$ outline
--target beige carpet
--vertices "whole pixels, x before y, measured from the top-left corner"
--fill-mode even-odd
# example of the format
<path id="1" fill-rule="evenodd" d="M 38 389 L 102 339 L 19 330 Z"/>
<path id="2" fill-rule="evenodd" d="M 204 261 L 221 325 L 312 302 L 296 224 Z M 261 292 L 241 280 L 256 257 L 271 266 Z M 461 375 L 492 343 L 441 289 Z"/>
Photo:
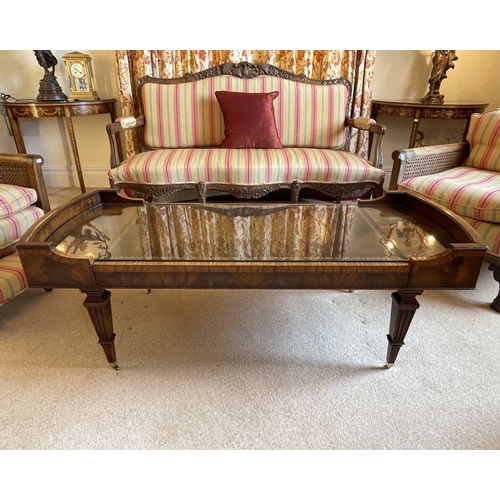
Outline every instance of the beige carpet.
<path id="1" fill-rule="evenodd" d="M 487 306 L 497 292 L 497 284 L 485 265 L 476 291 L 426 291 L 395 366 L 389 370 L 384 369 L 391 300 L 390 292 L 282 291 L 153 290 L 151 295 L 142 290 L 112 290 L 119 373 L 109 368 L 78 291 L 57 289 L 50 292 L 30 289 L 0 309 L 0 449 L 300 449 L 499 449 L 500 441 L 500 315 Z"/>

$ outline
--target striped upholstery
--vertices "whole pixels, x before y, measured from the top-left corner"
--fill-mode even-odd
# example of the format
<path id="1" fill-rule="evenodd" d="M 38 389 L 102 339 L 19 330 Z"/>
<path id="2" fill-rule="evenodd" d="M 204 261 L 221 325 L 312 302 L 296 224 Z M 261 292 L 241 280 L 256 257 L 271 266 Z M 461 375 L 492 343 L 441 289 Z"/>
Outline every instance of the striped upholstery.
<path id="1" fill-rule="evenodd" d="M 343 84 L 329 85 L 313 85 L 296 82 L 272 76 L 263 76 L 247 79 L 227 75 L 213 77 L 192 82 L 168 85 L 147 82 L 142 88 L 143 111 L 145 116 L 145 144 L 150 148 L 179 148 L 219 146 L 224 138 L 224 127 L 223 116 L 215 96 L 215 90 L 222 90 L 240 92 L 269 92 L 277 90 L 280 95 L 274 100 L 275 116 L 279 136 L 284 147 L 340 148 L 346 140 L 345 117 L 349 96 L 346 88 Z"/>
<path id="2" fill-rule="evenodd" d="M 500 223 L 500 172 L 495 172 L 466 167 L 457 167 L 440 173 L 407 179 L 399 185 L 399 189 L 421 194 L 446 207 L 458 215 L 475 219 L 481 221 Z"/>
<path id="3" fill-rule="evenodd" d="M 32 225 L 44 214 L 43 210 L 35 206 L 31 206 L 11 215 L 0 219 L 0 249 L 18 240 L 27 230 Z"/>
<path id="4" fill-rule="evenodd" d="M 110 178 L 115 182 L 136 182 L 156 184 L 169 184 L 203 180 L 209 182 L 248 184 L 260 184 L 278 182 L 288 182 L 293 180 L 326 182 L 331 181 L 339 182 L 372 180 L 377 182 L 384 178 L 385 173 L 383 169 L 375 168 L 358 156 L 342 151 L 323 149 L 293 148 L 277 149 L 228 149 L 210 148 L 206 149 L 189 148 L 181 149 L 158 150 L 140 153 L 131 157 L 109 173 Z"/>
<path id="5" fill-rule="evenodd" d="M 0 259 L 0 306 L 14 297 L 27 287 L 27 281 L 17 252 Z"/>
<path id="6" fill-rule="evenodd" d="M 485 242 L 489 247 L 489 251 L 493 253 L 500 254 L 500 224 L 495 224 L 474 219 L 467 217 L 462 217 L 465 221 L 471 225 L 483 238 Z"/>
<path id="7" fill-rule="evenodd" d="M 0 184 L 0 218 L 10 215 L 27 207 L 37 200 L 37 195 L 35 189 L 4 184 Z"/>
<path id="8" fill-rule="evenodd" d="M 477 168 L 491 171 L 500 172 L 500 108 L 492 111 L 481 114 L 476 114 L 472 115 L 467 140 L 469 141 L 471 149 L 469 157 L 464 165 Z"/>
<path id="9" fill-rule="evenodd" d="M 35 189 L 8 184 L 0 184 L 0 252 L 8 254 L 0 259 L 0 305 L 13 298 L 27 287 L 27 281 L 17 252 L 7 253 L 11 251 L 10 245 L 15 244 L 24 233 L 39 219 L 44 215 L 44 210 L 32 204 L 39 198 Z"/>

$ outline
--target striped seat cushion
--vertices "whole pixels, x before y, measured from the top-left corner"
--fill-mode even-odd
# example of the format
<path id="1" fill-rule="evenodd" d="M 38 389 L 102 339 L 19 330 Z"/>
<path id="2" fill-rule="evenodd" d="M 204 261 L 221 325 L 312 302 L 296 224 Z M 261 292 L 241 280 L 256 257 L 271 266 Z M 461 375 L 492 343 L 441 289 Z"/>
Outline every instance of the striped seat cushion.
<path id="1" fill-rule="evenodd" d="M 472 115 L 467 139 L 470 144 L 470 154 L 464 165 L 468 166 L 491 171 L 500 172 L 500 109 L 496 109 L 482 114 L 476 114 Z"/>
<path id="2" fill-rule="evenodd" d="M 425 196 L 449 209 L 458 215 L 482 221 L 500 223 L 500 172 L 495 172 L 467 167 L 458 167 L 440 173 L 407 179 L 399 185 L 399 189 L 417 193 Z"/>
<path id="3" fill-rule="evenodd" d="M 6 217 L 0 218 L 0 249 L 16 241 L 44 214 L 43 210 L 35 206 L 31 206 Z"/>
<path id="4" fill-rule="evenodd" d="M 35 190 L 31 188 L 22 187 L 5 184 L 0 184 L 0 218 L 7 216 L 20 211 L 34 203 L 37 199 L 37 194 Z"/>
<path id="5" fill-rule="evenodd" d="M 261 184 L 281 182 L 289 182 L 293 180 L 325 182 L 370 181 L 381 181 L 386 173 L 381 169 L 374 167 L 360 157 L 350 153 L 335 150 L 300 148 L 268 149 L 231 149 L 209 148 L 205 149 L 187 148 L 149 151 L 135 155 L 125 161 L 118 167 L 108 173 L 113 182 L 135 182 L 151 184 L 168 184 L 200 181 L 239 184 Z"/>
<path id="6" fill-rule="evenodd" d="M 225 91 L 259 93 L 278 91 L 278 96 L 273 102 L 276 124 L 281 143 L 285 147 L 338 148 L 346 142 L 346 131 L 345 120 L 349 98 L 347 87 L 341 84 L 321 85 L 314 85 L 295 82 L 274 76 L 259 76 L 248 80 L 229 75 L 221 75 L 192 82 L 173 84 L 145 83 L 141 89 L 141 93 L 145 122 L 144 137 L 145 143 L 150 149 L 163 148 L 213 147 L 220 146 L 224 138 L 224 120 L 220 106 L 215 96 L 215 91 Z"/>
<path id="7" fill-rule="evenodd" d="M 27 281 L 17 252 L 0 259 L 0 306 L 14 297 L 27 287 Z"/>
<path id="8" fill-rule="evenodd" d="M 494 253 L 500 255 L 500 224 L 496 224 L 482 221 L 474 219 L 467 217 L 462 217 L 465 221 L 471 225 L 483 238 L 486 244 L 489 248 L 489 252 Z"/>

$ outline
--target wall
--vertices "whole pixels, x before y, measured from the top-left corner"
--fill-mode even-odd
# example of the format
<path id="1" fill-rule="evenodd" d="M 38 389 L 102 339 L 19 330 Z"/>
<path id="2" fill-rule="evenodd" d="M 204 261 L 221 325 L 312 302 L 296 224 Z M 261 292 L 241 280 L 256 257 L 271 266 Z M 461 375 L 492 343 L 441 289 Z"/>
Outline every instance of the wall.
<path id="1" fill-rule="evenodd" d="M 432 51 L 406 50 L 378 50 L 376 54 L 375 73 L 373 95 L 375 99 L 404 100 L 419 100 L 428 90 L 428 80 L 432 66 Z M 489 108 L 500 107 L 500 95 L 497 88 L 500 77 L 500 51 L 471 50 L 457 52 L 458 59 L 455 63 L 455 69 L 449 70 L 441 88 L 447 102 L 459 101 L 490 102 Z M 41 137 L 25 137 L 27 151 L 41 154 L 45 160 L 44 171 L 48 186 L 58 187 L 79 186 L 62 118 L 31 120 L 25 119 L 26 123 L 39 123 Z M 106 171 L 109 167 L 109 147 L 105 127 L 109 120 L 107 115 L 73 118 L 85 180 L 87 187 L 108 187 Z M 43 75 L 43 69 L 38 65 L 32 50 L 0 50 L 0 91 L 19 99 L 35 98 L 38 92 L 39 81 Z M 65 53 L 77 50 L 91 55 L 96 79 L 96 90 L 101 98 L 118 98 L 117 81 L 115 71 L 114 50 L 96 50 L 70 49 L 72 50 L 52 50 L 59 62 L 56 68 L 56 75 L 64 92 L 69 95 L 69 86 L 62 57 Z M 377 120 L 389 127 L 384 142 L 385 169 L 389 170 L 392 164 L 391 155 L 393 150 L 407 147 L 411 128 L 411 120 L 386 117 L 381 117 Z M 3 119 L 0 119 L 0 152 L 16 152 L 14 141 Z M 437 121 L 428 120 L 421 125 L 428 128 L 437 127 Z M 455 121 L 451 121 L 446 126 L 447 130 Z M 119 104 L 116 112 L 121 116 Z"/>

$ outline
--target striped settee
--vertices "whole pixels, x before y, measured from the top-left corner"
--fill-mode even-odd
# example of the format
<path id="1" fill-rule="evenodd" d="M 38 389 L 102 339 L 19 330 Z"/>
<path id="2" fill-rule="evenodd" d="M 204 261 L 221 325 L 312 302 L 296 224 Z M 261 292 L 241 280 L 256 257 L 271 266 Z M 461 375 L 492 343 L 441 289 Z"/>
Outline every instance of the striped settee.
<path id="1" fill-rule="evenodd" d="M 282 188 L 292 188 L 292 197 L 307 186 L 337 197 L 368 188 L 377 195 L 381 195 L 384 177 L 381 143 L 386 128 L 367 118 L 349 119 L 351 85 L 346 79 L 315 80 L 281 70 L 269 64 L 229 63 L 174 79 L 142 78 L 138 88 L 141 114 L 138 118 L 124 117 L 107 126 L 111 147 L 111 168 L 109 178 L 111 186 L 118 189 L 129 189 L 136 196 L 165 195 L 187 189 L 196 189 L 200 199 L 204 200 L 207 188 L 223 191 L 242 198 L 254 198 Z M 276 128 L 282 148 L 238 147 L 220 147 L 227 134 L 225 116 L 216 96 L 217 91 L 245 93 L 278 93 L 272 104 Z M 373 163 L 349 151 L 350 137 L 354 129 L 368 134 L 374 147 Z M 120 131 L 139 134 L 142 151 L 121 162 L 120 157 Z"/>
<path id="2" fill-rule="evenodd" d="M 461 217 L 473 227 L 483 238 L 489 249 L 485 260 L 490 263 L 489 269 L 493 271 L 495 279 L 500 283 L 500 108 L 480 114 L 472 114 L 468 134 L 465 142 L 438 146 L 434 146 L 394 151 L 393 156 L 394 164 L 389 188 L 403 190 L 422 195 L 442 205 Z M 500 313 L 500 293 L 492 302 L 491 307 Z"/>
<path id="3" fill-rule="evenodd" d="M 27 286 L 26 278 L 18 255 L 16 251 L 16 243 L 27 230 L 50 209 L 49 201 L 44 182 L 41 169 L 43 162 L 42 156 L 36 155 L 13 154 L 0 154 L 0 306 L 22 292 Z"/>

